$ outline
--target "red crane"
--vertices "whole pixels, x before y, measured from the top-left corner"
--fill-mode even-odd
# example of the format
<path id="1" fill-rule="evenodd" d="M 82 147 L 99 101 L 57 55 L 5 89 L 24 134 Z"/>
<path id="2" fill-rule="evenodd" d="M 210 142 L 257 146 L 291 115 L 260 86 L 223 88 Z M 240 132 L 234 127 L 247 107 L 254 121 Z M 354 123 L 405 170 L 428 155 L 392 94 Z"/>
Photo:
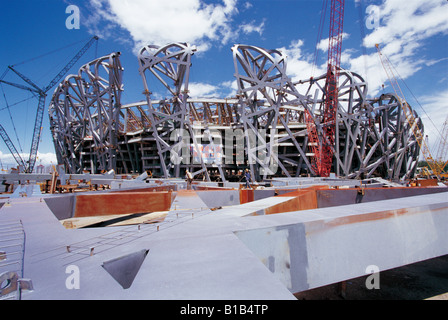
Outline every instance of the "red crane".
<path id="1" fill-rule="evenodd" d="M 328 177 L 330 173 L 332 164 L 334 147 L 336 122 L 338 103 L 338 85 L 341 56 L 341 49 L 343 29 L 344 8 L 345 0 L 331 0 L 330 24 L 327 71 L 325 89 L 325 101 L 323 113 L 319 122 L 322 126 L 322 136 L 319 138 L 315 122 L 309 112 L 306 113 L 306 119 L 309 139 L 309 143 L 314 153 L 314 157 L 312 157 L 311 162 L 314 173 L 318 176 L 324 177 Z"/>

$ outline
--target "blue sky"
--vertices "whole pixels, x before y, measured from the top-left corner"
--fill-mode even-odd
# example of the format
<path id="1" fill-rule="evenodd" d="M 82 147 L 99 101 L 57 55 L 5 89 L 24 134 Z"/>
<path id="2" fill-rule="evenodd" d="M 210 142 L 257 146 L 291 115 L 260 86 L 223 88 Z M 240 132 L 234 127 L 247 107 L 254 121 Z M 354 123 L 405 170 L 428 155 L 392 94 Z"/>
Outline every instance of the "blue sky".
<path id="1" fill-rule="evenodd" d="M 236 90 L 231 49 L 234 44 L 245 44 L 286 51 L 288 58 L 288 73 L 295 80 L 311 77 L 315 48 L 318 47 L 318 61 L 313 75 L 318 75 L 324 70 L 327 56 L 325 40 L 328 36 L 328 9 L 321 39 L 317 39 L 323 0 L 138 0 L 1 0 L 0 25 L 1 31 L 0 76 L 10 64 L 43 88 L 93 35 L 97 34 L 101 38 L 97 46 L 93 46 L 68 73 L 76 73 L 81 65 L 95 58 L 117 51 L 121 52 L 121 61 L 124 68 L 124 85 L 123 104 L 144 100 L 142 81 L 138 73 L 137 51 L 144 44 L 163 45 L 172 42 L 188 42 L 198 47 L 197 53 L 193 56 L 190 83 L 191 95 L 199 97 L 230 97 Z M 342 67 L 358 73 L 368 81 L 370 98 L 392 91 L 373 44 L 379 43 L 406 84 L 400 83 L 407 100 L 423 118 L 431 146 L 435 143 L 442 125 L 447 115 L 448 95 L 448 2 L 444 0 L 345 0 L 345 10 Z M 26 92 L 2 85 L 11 113 L 10 117 L 2 91 L 0 91 L 0 121 L 19 150 L 27 154 L 30 148 L 37 101 Z M 54 160 L 54 150 L 50 133 L 47 110 L 44 115 L 43 130 L 39 161 L 46 164 Z M 70 15 L 65 9 L 70 5 L 76 5 L 80 10 L 79 29 L 68 29 L 65 24 Z M 0 158 L 4 165 L 14 163 L 5 144 L 0 140 Z M 23 84 L 12 72 L 8 72 L 4 80 Z M 51 88 L 47 98 L 47 107 L 53 92 Z M 14 123 L 18 139 L 13 128 Z"/>

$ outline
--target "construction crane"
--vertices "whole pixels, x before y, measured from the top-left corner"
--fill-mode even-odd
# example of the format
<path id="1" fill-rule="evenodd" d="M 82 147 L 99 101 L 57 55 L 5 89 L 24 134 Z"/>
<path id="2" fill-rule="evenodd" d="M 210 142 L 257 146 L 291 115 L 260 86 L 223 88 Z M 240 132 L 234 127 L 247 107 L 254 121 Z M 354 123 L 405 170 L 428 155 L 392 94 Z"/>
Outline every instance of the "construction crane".
<path id="1" fill-rule="evenodd" d="M 7 133 L 1 124 L 0 125 L 0 135 L 4 141 L 14 158 L 19 165 L 22 165 L 23 168 L 26 168 L 25 163 L 17 150 L 9 137 Z"/>
<path id="2" fill-rule="evenodd" d="M 1 124 L 0 127 L 0 134 L 2 138 L 18 164 L 23 166 L 25 172 L 29 173 L 33 172 L 34 166 L 36 161 L 41 132 L 44 109 L 47 92 L 57 84 L 89 48 L 99 39 L 97 36 L 93 36 L 83 47 L 49 83 L 48 85 L 43 88 L 39 87 L 27 77 L 18 71 L 12 66 L 8 66 L 8 69 L 12 71 L 30 86 L 27 86 L 10 82 L 0 79 L 0 83 L 4 83 L 8 85 L 13 86 L 20 89 L 29 91 L 38 96 L 38 103 L 34 127 L 29 159 L 26 165 L 9 137 Z"/>
<path id="3" fill-rule="evenodd" d="M 326 76 L 324 109 L 320 123 L 322 124 L 322 136 L 320 140 L 319 138 L 316 125 L 308 111 L 305 113 L 309 142 L 314 155 L 311 159 L 311 164 L 315 175 L 323 177 L 328 177 L 330 173 L 333 159 L 338 103 L 338 85 L 341 55 L 343 28 L 345 0 L 331 0 L 330 23 L 328 54 L 327 72 Z"/>
<path id="4" fill-rule="evenodd" d="M 448 151 L 448 115 L 442 126 L 441 135 L 440 133 L 440 138 L 436 144 L 434 150 L 436 150 L 435 157 L 433 165 L 441 177 L 447 178 L 448 176 L 444 169 L 448 163 L 447 155 Z"/>
<path id="5" fill-rule="evenodd" d="M 440 180 L 440 176 L 441 172 L 438 165 L 437 166 L 428 146 L 426 139 L 424 139 L 423 135 L 414 116 L 414 114 L 409 105 L 406 101 L 399 85 L 396 77 L 392 69 L 391 63 L 387 57 L 381 51 L 379 44 L 375 44 L 376 48 L 382 64 L 385 71 L 404 114 L 406 120 L 420 148 L 422 154 L 425 160 L 428 164 L 433 174 Z"/>

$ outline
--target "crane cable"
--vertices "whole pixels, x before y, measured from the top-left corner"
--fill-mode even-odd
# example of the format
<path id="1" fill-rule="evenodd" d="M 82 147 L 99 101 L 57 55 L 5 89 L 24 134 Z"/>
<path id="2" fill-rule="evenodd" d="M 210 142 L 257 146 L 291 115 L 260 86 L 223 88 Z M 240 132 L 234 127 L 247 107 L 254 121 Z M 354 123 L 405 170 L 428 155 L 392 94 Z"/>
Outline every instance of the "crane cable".
<path id="1" fill-rule="evenodd" d="M 358 21 L 360 25 L 361 42 L 362 54 L 364 58 L 364 77 L 367 83 L 367 78 L 368 74 L 367 69 L 368 71 L 367 64 L 367 52 L 366 47 L 364 44 L 365 33 L 364 24 L 363 13 L 364 15 L 364 8 L 362 2 L 362 0 L 357 1 L 359 2 L 355 2 L 355 6 L 359 7 L 358 8 Z"/>
<path id="2" fill-rule="evenodd" d="M 323 0 L 322 4 L 321 15 L 318 30 L 316 41 L 315 49 L 313 57 L 311 76 L 313 79 L 314 75 L 315 69 L 317 65 L 318 54 L 319 48 L 318 50 L 318 45 L 320 42 L 322 38 L 322 31 L 324 26 L 328 1 L 329 0 Z"/>
<path id="3" fill-rule="evenodd" d="M 405 86 L 414 99 L 417 103 L 437 132 L 441 138 L 442 142 L 443 140 L 446 145 L 448 143 L 447 138 L 442 136 L 442 134 L 434 123 L 429 115 L 418 100 L 417 98 L 404 80 L 400 75 L 392 63 L 390 63 L 391 69 L 392 67 L 398 77 Z M 362 41 L 365 37 L 364 25 L 362 15 L 364 11 L 363 12 L 364 9 L 362 4 L 362 0 L 358 1 L 358 13 L 359 17 L 360 29 Z M 363 42 L 361 46 L 363 51 L 364 61 L 365 74 L 367 77 L 367 55 L 365 45 L 364 47 Z M 383 92 L 384 90 L 384 84 L 383 86 Z"/>
<path id="4" fill-rule="evenodd" d="M 38 98 L 37 97 L 33 92 L 31 97 L 30 95 L 29 97 L 14 103 L 9 105 L 9 107 L 12 107 L 19 104 L 27 101 L 34 98 Z M 0 108 L 0 111 L 2 111 L 8 108 L 8 106 L 6 107 Z"/>
<path id="5" fill-rule="evenodd" d="M 436 131 L 441 138 L 446 144 L 447 142 L 446 137 L 443 137 L 442 134 L 434 123 L 429 115 L 420 103 L 417 98 L 409 87 L 404 80 L 400 75 L 396 69 L 392 64 L 390 64 L 396 73 L 398 77 L 405 86 L 410 93 L 421 109 L 427 117 L 431 123 L 434 127 Z"/>
<path id="6" fill-rule="evenodd" d="M 20 143 L 20 142 L 15 125 L 13 119 L 11 112 L 10 107 L 7 100 L 3 87 L 3 86 L 0 82 L 0 85 L 3 95 L 7 108 L 11 121 L 15 134 L 18 144 L 19 144 L 20 152 L 23 153 L 22 147 Z"/>
<path id="7" fill-rule="evenodd" d="M 3 73 L 0 78 L 0 80 L 3 80 L 11 67 L 24 64 L 38 59 L 54 53 L 65 49 L 85 41 L 85 39 L 78 41 L 60 48 L 26 60 L 9 66 Z M 8 111 L 12 124 L 18 144 L 19 144 L 20 151 L 23 155 L 23 151 L 12 116 L 10 108 L 11 107 L 8 103 L 4 89 L 2 83 L 0 84 L 4 99 L 6 103 L 6 108 Z M 28 98 L 24 99 L 12 105 L 27 101 L 33 97 Z M 98 43 L 97 41 L 95 51 L 95 56 L 97 56 L 98 48 Z M 30 160 L 33 152 L 31 151 L 30 156 Z M 34 98 L 37 96 L 33 94 Z M 5 109 L 3 107 L 0 111 Z M 42 132 L 42 125 L 40 129 Z M 98 40 L 97 36 L 94 37 Z M 89 42 L 90 43 L 91 39 Z"/>
<path id="8" fill-rule="evenodd" d="M 82 39 L 84 40 L 77 41 L 73 43 L 57 49 L 52 50 L 48 52 L 35 57 L 30 58 L 21 62 L 11 65 L 13 67 L 27 63 L 44 57 L 46 56 L 68 48 L 80 43 L 86 41 L 86 39 Z"/>
<path id="9" fill-rule="evenodd" d="M 416 97 L 406 83 L 401 77 L 396 70 L 394 71 L 396 71 L 399 78 L 403 83 L 410 93 L 421 109 L 427 117 L 431 123 L 434 127 L 438 134 L 441 136 L 441 133 L 429 115 L 420 103 Z M 446 138 L 442 137 L 443 140 L 446 140 L 444 139 Z M 396 69 L 393 66 L 392 66 L 394 69 Z"/>

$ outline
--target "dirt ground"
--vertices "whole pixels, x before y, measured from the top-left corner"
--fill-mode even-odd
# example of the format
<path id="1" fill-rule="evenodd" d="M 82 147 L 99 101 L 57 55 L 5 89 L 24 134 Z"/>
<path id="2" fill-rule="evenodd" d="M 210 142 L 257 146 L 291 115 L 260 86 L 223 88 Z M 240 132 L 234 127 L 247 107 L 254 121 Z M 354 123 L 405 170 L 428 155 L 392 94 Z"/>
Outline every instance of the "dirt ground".
<path id="1" fill-rule="evenodd" d="M 380 289 L 367 289 L 366 284 L 366 280 L 369 275 L 345 281 L 345 283 L 340 283 L 313 289 L 295 294 L 295 297 L 299 300 L 422 300 L 426 299 L 435 300 L 448 300 L 448 255 L 393 269 L 380 272 L 379 277 Z"/>

